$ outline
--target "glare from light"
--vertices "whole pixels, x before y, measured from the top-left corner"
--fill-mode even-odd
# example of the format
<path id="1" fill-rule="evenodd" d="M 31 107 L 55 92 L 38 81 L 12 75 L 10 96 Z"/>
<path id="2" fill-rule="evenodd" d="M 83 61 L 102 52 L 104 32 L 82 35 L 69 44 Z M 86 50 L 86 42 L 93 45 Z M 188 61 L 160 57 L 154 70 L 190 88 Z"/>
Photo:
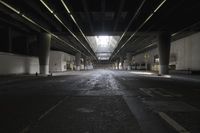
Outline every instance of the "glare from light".
<path id="1" fill-rule="evenodd" d="M 163 77 L 167 78 L 171 78 L 171 75 L 163 75 Z"/>
<path id="2" fill-rule="evenodd" d="M 146 75 L 153 75 L 155 73 L 147 72 L 129 72 L 133 74 Z"/>
<path id="3" fill-rule="evenodd" d="M 96 37 L 96 42 L 98 46 L 105 47 L 109 45 L 109 39 L 110 41 L 109 36 L 96 36 L 95 39 Z"/>

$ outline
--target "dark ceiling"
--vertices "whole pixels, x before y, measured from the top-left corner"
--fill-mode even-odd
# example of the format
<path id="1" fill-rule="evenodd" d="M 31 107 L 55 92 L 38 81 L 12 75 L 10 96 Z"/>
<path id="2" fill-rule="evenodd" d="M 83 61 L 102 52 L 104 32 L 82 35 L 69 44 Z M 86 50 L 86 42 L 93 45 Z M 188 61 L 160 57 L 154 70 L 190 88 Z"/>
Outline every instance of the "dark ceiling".
<path id="1" fill-rule="evenodd" d="M 20 11 L 20 14 L 24 14 L 36 22 L 40 25 L 61 38 L 85 54 L 89 56 L 92 54 L 94 57 L 94 53 L 87 41 L 79 29 L 81 29 L 85 36 L 108 35 L 116 35 L 121 36 L 127 28 L 127 31 L 115 50 L 113 56 L 117 52 L 116 56 L 128 52 L 135 53 L 153 43 L 156 41 L 158 31 L 166 30 L 173 34 L 188 28 L 189 27 L 191 32 L 191 26 L 195 24 L 195 28 L 192 26 L 192 32 L 199 31 L 200 9 L 200 0 L 129 0 L 63 0 L 71 12 L 79 27 L 75 24 L 60 0 L 43 0 L 54 13 L 54 14 L 50 13 L 48 10 L 40 0 L 5 0 L 3 1 Z M 16 14 L 1 4 L 0 7 L 0 22 L 11 26 L 28 34 L 34 34 L 41 31 L 41 29 L 20 17 L 19 14 Z M 59 41 L 59 40 L 54 39 L 52 48 L 74 54 L 77 51 Z M 81 45 L 66 28 L 67 27 L 82 43 Z M 62 25 L 55 17 L 55 13 L 63 23 Z M 155 10 L 163 2 L 164 2 L 157 12 L 153 13 Z M 145 22 L 152 13 L 154 15 L 146 22 Z M 126 40 L 135 33 L 129 41 Z M 126 41 L 126 47 L 121 48 Z"/>

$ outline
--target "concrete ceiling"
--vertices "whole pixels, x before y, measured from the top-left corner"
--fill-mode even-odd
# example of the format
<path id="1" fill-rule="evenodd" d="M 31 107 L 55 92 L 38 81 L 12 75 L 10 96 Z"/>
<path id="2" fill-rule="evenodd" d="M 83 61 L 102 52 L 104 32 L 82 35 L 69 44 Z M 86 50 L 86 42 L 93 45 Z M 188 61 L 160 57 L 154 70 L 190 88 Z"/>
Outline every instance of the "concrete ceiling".
<path id="1" fill-rule="evenodd" d="M 41 0 L 19 0 L 15 1 L 11 0 L 2 0 L 16 9 L 20 11 L 20 14 L 24 14 L 42 26 L 58 36 L 88 56 L 96 56 L 98 52 L 93 49 L 86 36 L 98 36 L 102 35 L 117 36 L 121 36 L 125 33 L 123 37 L 114 49 L 111 57 L 115 58 L 128 52 L 135 53 L 157 41 L 157 32 L 159 31 L 166 30 L 173 34 L 178 32 L 190 26 L 199 22 L 200 18 L 199 12 L 200 12 L 200 0 L 178 0 L 180 1 L 169 0 L 99 0 L 42 0 L 51 9 L 53 13 L 49 11 Z M 33 34 L 42 31 L 41 29 L 31 24 L 9 9 L 0 3 L 0 22 L 10 25 L 27 33 Z M 55 38 L 53 42 L 52 48 L 75 54 L 77 51 L 59 41 Z M 199 31 L 199 24 L 194 28 L 192 32 Z M 70 14 L 67 11 L 63 3 L 63 1 L 70 11 Z M 70 34 L 69 30 L 77 37 L 79 41 Z M 56 19 L 55 14 L 62 22 L 62 23 Z M 74 17 L 75 23 L 73 20 L 70 15 Z M 155 11 L 160 6 L 159 10 Z"/>

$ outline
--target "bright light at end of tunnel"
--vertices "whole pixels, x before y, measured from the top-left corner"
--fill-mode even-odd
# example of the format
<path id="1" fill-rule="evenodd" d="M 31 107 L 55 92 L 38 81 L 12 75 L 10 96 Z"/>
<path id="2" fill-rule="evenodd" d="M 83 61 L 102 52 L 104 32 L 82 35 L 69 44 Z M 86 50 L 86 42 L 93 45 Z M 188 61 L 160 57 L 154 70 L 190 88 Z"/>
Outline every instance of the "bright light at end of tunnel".
<path id="1" fill-rule="evenodd" d="M 96 36 L 95 39 L 96 37 L 96 41 L 97 45 L 104 47 L 108 46 L 109 42 L 109 36 Z"/>

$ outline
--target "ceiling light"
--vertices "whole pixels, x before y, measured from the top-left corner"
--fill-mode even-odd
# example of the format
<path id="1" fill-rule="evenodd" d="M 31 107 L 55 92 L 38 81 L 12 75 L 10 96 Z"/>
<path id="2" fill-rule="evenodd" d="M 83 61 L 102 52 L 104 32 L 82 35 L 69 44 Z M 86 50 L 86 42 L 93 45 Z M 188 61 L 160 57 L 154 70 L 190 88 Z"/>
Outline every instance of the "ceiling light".
<path id="1" fill-rule="evenodd" d="M 70 15 L 70 10 L 69 9 L 63 0 L 61 0 L 62 3 L 65 8 Z"/>
<path id="2" fill-rule="evenodd" d="M 42 0 L 39 1 L 49 10 L 49 12 L 53 14 L 53 10 L 51 10 L 49 6 Z"/>
<path id="3" fill-rule="evenodd" d="M 0 3 L 7 7 L 13 11 L 18 14 L 20 14 L 20 11 L 19 11 L 6 3 L 4 1 L 0 0 Z"/>
<path id="4" fill-rule="evenodd" d="M 158 11 L 156 10 L 160 10 L 158 9 L 167 1 L 165 0 L 154 10 L 154 13 Z"/>

